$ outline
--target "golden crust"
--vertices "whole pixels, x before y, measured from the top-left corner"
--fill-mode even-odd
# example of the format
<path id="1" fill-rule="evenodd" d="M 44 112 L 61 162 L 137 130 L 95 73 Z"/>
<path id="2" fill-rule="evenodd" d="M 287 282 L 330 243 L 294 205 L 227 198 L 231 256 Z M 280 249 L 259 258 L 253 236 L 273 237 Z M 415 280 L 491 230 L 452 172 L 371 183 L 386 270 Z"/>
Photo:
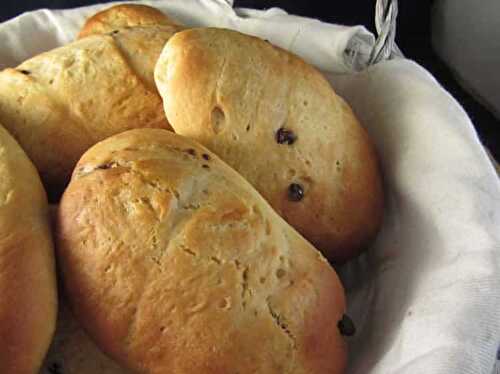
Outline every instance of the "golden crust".
<path id="1" fill-rule="evenodd" d="M 4 128 L 0 126 L 0 348 L 0 373 L 32 374 L 38 371 L 51 340 L 54 331 L 57 307 L 54 255 L 53 245 L 49 227 L 48 205 L 45 193 L 36 170 L 24 152 Z"/>
<path id="2" fill-rule="evenodd" d="M 97 13 L 88 19 L 81 30 L 78 36 L 79 39 L 90 35 L 99 34 L 106 34 L 118 29 L 129 27 L 158 25 L 173 26 L 179 26 L 178 24 L 160 11 L 152 7 L 136 4 L 121 4 L 109 8 L 103 11 Z"/>
<path id="3" fill-rule="evenodd" d="M 383 199 L 381 179 L 374 147 L 348 105 L 334 92 L 329 84 L 319 72 L 299 58 L 260 39 L 229 30 L 205 28 L 182 31 L 173 36 L 166 45 L 155 69 L 155 78 L 159 91 L 163 98 L 166 115 L 176 133 L 196 140 L 217 154 L 251 183 L 278 213 L 327 256 L 332 261 L 343 262 L 357 254 L 376 235 L 382 219 Z M 277 134 L 280 128 L 292 131 L 296 138 L 293 144 L 277 144 Z M 301 201 L 291 201 L 287 190 L 293 182 L 302 186 L 305 195 Z"/>
<path id="4" fill-rule="evenodd" d="M 161 99 L 154 86 L 153 73 L 155 64 L 163 46 L 177 29 L 170 26 L 151 26 L 126 29 L 117 34 L 91 36 L 27 60 L 16 69 L 6 69 L 0 73 L 0 120 L 15 137 L 37 167 L 49 191 L 62 189 L 69 180 L 72 169 L 84 151 L 97 142 L 119 132 L 138 127 L 170 128 L 164 114 Z"/>
<path id="5" fill-rule="evenodd" d="M 50 348 L 46 357 L 40 373 L 89 374 L 133 374 L 122 368 L 100 351 L 90 339 L 77 322 L 68 308 L 64 300 L 60 300 L 56 332 Z"/>
<path id="6" fill-rule="evenodd" d="M 106 353 L 130 369 L 148 373 L 205 374 L 242 373 L 333 374 L 342 372 L 346 359 L 345 345 L 336 325 L 345 311 L 344 293 L 336 273 L 315 249 L 279 217 L 252 187 L 238 174 L 205 148 L 192 141 L 164 130 L 142 129 L 122 133 L 97 144 L 84 154 L 74 172 L 71 182 L 63 196 L 58 213 L 57 244 L 65 288 L 76 316 L 90 335 Z"/>
<path id="7" fill-rule="evenodd" d="M 121 367 L 100 351 L 77 322 L 68 307 L 63 293 L 59 293 L 57 321 L 55 333 L 39 374 L 52 373 L 77 374 L 133 374 Z M 48 206 L 51 223 L 54 227 L 57 220 L 58 205 L 52 204 Z"/>

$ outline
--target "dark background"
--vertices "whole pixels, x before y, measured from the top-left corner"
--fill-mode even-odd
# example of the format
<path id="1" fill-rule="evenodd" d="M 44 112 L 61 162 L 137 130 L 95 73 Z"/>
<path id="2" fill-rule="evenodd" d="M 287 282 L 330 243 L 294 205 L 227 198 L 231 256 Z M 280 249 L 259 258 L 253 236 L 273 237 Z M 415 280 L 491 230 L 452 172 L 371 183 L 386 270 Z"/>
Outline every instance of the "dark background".
<path id="1" fill-rule="evenodd" d="M 399 0 L 399 10 L 397 36 L 397 43 L 405 56 L 416 61 L 429 70 L 448 91 L 461 103 L 472 119 L 481 139 L 494 155 L 496 159 L 500 161 L 500 130 L 500 122 L 480 104 L 459 86 L 450 71 L 438 58 L 433 51 L 430 43 L 431 29 L 430 18 L 433 0 Z M 262 9 L 273 7 L 281 7 L 290 13 L 320 19 L 327 22 L 355 25 L 361 24 L 366 26 L 371 31 L 375 32 L 374 19 L 375 0 L 324 1 L 262 0 L 235 0 L 235 6 Z M 100 1 L 84 0 L 0 0 L 0 22 L 6 20 L 26 11 L 41 8 L 68 8 L 98 3 Z"/>

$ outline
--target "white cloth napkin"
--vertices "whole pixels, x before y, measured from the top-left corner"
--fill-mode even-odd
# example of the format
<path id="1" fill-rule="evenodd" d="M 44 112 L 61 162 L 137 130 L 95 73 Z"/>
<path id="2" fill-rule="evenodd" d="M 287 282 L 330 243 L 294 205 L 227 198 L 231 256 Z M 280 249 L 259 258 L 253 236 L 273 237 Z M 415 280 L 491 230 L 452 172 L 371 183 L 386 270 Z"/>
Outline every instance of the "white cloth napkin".
<path id="1" fill-rule="evenodd" d="M 349 101 L 378 146 L 385 177 L 387 209 L 382 231 L 370 252 L 339 270 L 348 294 L 349 313 L 357 324 L 357 335 L 349 341 L 351 351 L 348 374 L 424 374 L 492 373 L 500 337 L 500 184 L 466 114 L 452 97 L 421 67 L 410 61 L 401 59 L 384 62 L 356 73 L 366 65 L 375 38 L 362 27 L 346 27 L 288 15 L 278 8 L 265 11 L 233 10 L 227 2 L 220 0 L 159 0 L 141 2 L 154 5 L 186 25 L 228 27 L 265 38 L 298 54 L 324 71 L 337 91 Z M 13 66 L 32 55 L 71 41 L 87 16 L 110 4 L 63 11 L 39 11 L 26 14 L 0 25 L 0 67 Z"/>
<path id="2" fill-rule="evenodd" d="M 386 220 L 374 248 L 361 259 L 345 267 L 342 272 L 349 295 L 349 309 L 356 318 L 361 331 L 352 342 L 351 373 L 405 373 L 491 373 L 500 337 L 500 184 L 467 115 L 451 96 L 440 87 L 430 74 L 413 62 L 406 60 L 395 60 L 376 65 L 360 73 L 331 78 L 335 87 L 350 103 L 376 142 L 381 156 L 388 194 Z"/>

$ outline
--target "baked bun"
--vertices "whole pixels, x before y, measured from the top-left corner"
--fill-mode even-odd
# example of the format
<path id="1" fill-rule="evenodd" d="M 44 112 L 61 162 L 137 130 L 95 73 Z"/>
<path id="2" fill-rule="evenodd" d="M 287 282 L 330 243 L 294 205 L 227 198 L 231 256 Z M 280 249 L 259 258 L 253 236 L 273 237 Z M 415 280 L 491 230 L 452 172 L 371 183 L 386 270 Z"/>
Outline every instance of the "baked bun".
<path id="1" fill-rule="evenodd" d="M 101 349 L 129 369 L 145 373 L 205 374 L 216 373 L 336 374 L 342 372 L 346 361 L 345 344 L 337 325 L 345 310 L 344 292 L 336 274 L 319 252 L 278 216 L 258 193 L 238 174 L 207 149 L 190 140 L 164 130 L 142 129 L 122 133 L 97 144 L 84 154 L 77 166 L 59 207 L 57 244 L 65 289 L 76 316 Z"/>
<path id="2" fill-rule="evenodd" d="M 74 318 L 64 300 L 60 300 L 56 332 L 50 348 L 46 357 L 40 374 L 131 374 L 133 373 L 121 367 L 101 352 L 90 339 Z"/>
<path id="3" fill-rule="evenodd" d="M 153 7 L 137 4 L 119 4 L 99 12 L 94 15 L 87 20 L 79 33 L 78 38 L 88 37 L 89 35 L 110 33 L 118 29 L 139 26 L 148 26 L 157 25 L 178 26 L 178 24 L 160 11 Z"/>
<path id="4" fill-rule="evenodd" d="M 37 373 L 48 348 L 54 331 L 57 307 L 57 294 L 55 276 L 54 251 L 49 226 L 48 205 L 46 195 L 36 170 L 24 152 L 4 128 L 0 126 L 0 348 L 0 373 L 30 374 Z"/>
<path id="5" fill-rule="evenodd" d="M 114 134 L 137 127 L 170 128 L 164 114 L 161 100 L 154 84 L 153 71 L 158 57 L 165 43 L 178 29 L 173 26 L 150 26 L 125 29 L 109 35 L 94 35 L 37 56 L 23 63 L 17 69 L 6 69 L 0 73 L 0 120 L 15 137 L 37 167 L 46 186 L 50 191 L 63 189 L 79 157 L 93 144 Z"/>
<path id="6" fill-rule="evenodd" d="M 201 28 L 183 31 L 173 36 L 165 46 L 155 70 L 155 78 L 159 91 L 163 98 L 166 116 L 176 133 L 198 141 L 215 153 L 247 179 L 282 217 L 332 261 L 343 262 L 359 253 L 376 234 L 381 223 L 383 206 L 381 179 L 375 149 L 366 132 L 360 125 L 348 104 L 334 92 L 327 80 L 314 68 L 296 56 L 260 39 L 229 30 L 209 28 Z"/>

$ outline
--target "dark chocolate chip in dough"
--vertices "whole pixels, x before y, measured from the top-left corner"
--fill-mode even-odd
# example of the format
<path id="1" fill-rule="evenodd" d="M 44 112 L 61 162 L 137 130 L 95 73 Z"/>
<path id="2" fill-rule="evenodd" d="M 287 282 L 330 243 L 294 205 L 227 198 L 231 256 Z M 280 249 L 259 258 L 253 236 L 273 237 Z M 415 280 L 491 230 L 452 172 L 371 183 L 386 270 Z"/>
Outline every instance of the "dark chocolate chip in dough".
<path id="1" fill-rule="evenodd" d="M 337 324 L 337 326 L 342 336 L 352 336 L 355 334 L 356 330 L 355 326 L 351 318 L 345 314 L 344 314 L 341 319 Z"/>
<path id="2" fill-rule="evenodd" d="M 297 137 L 294 133 L 293 131 L 286 129 L 282 127 L 276 132 L 276 140 L 278 144 L 286 144 L 290 145 L 294 143 L 297 139 Z"/>
<path id="3" fill-rule="evenodd" d="M 288 197 L 290 201 L 294 201 L 297 202 L 302 200 L 304 196 L 304 191 L 302 186 L 301 185 L 296 183 L 291 183 L 288 189 Z"/>

